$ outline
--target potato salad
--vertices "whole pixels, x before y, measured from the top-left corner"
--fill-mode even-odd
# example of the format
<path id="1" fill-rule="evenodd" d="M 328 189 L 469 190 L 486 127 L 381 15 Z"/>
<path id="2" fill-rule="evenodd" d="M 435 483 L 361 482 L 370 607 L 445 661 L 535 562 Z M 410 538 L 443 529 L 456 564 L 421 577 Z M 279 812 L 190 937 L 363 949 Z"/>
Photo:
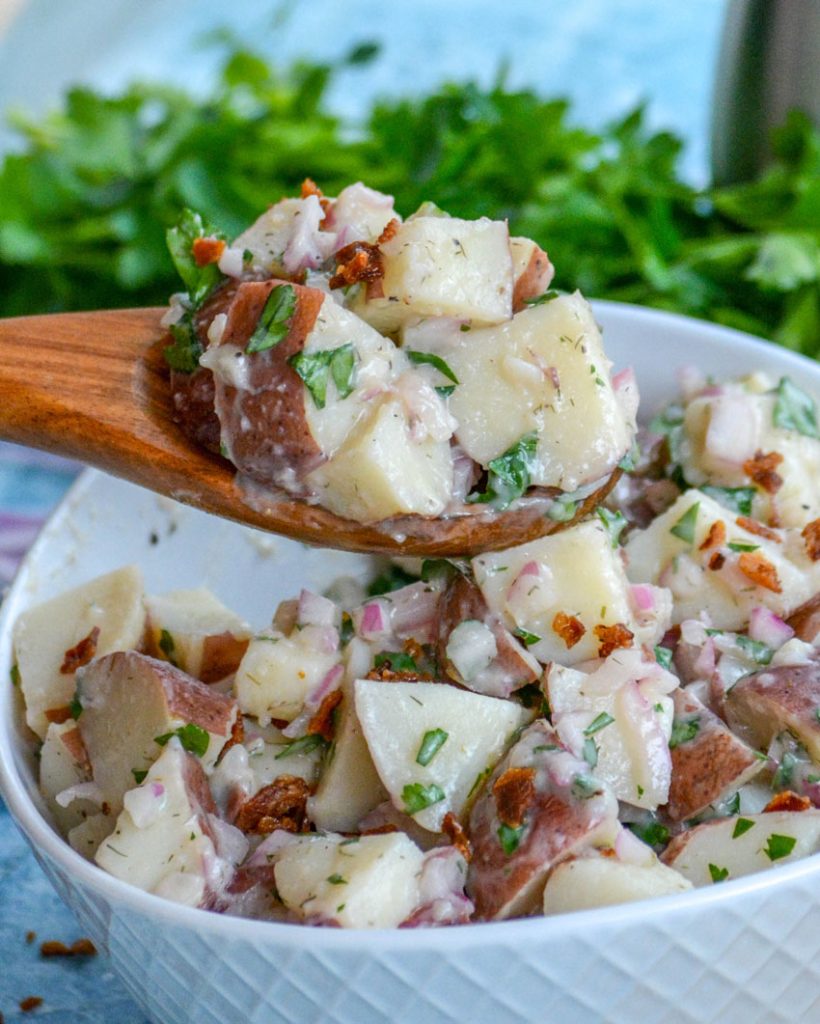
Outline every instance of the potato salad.
<path id="1" fill-rule="evenodd" d="M 612 373 L 592 311 L 580 294 L 562 295 L 550 288 L 554 271 L 547 254 L 529 239 L 510 236 L 506 222 L 452 218 L 429 202 L 403 220 L 388 197 L 357 182 L 330 199 L 308 180 L 300 197 L 279 200 L 230 243 L 189 211 L 169 234 L 170 248 L 187 290 L 174 296 L 164 321 L 173 339 L 166 349 L 176 419 L 188 437 L 231 460 L 251 502 L 285 493 L 326 508 L 337 516 L 400 533 L 406 516 L 430 519 L 521 513 L 546 524 L 564 517 L 568 505 L 606 486 L 633 443 L 638 395 L 630 372 Z"/>
<path id="2" fill-rule="evenodd" d="M 52 819 L 75 850 L 115 876 L 160 897 L 222 913 L 309 925 L 354 928 L 442 926 L 569 911 L 713 886 L 820 850 L 820 440 L 815 403 L 794 381 L 753 375 L 719 384 L 682 372 L 680 397 L 641 428 L 628 470 L 604 507 L 567 530 L 499 553 L 376 566 L 369 589 L 343 578 L 324 594 L 298 589 L 252 628 L 205 589 L 146 595 L 138 568 L 126 566 L 24 612 L 16 622 L 14 680 L 24 697 L 26 722 L 39 748 L 40 787 Z"/>

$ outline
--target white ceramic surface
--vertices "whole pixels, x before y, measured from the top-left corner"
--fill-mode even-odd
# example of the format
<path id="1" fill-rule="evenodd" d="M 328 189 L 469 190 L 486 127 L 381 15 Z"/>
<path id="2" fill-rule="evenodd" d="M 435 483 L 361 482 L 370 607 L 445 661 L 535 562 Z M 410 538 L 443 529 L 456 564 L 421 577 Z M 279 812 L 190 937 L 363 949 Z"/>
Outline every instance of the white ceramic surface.
<path id="1" fill-rule="evenodd" d="M 315 1021 L 345 1024 L 468 1022 L 475 1024 L 634 1022 L 641 1024 L 815 1022 L 820 1018 L 820 856 L 678 897 L 557 917 L 433 930 L 347 932 L 244 921 L 180 907 L 128 887 L 82 860 L 51 830 L 35 787 L 32 758 L 20 730 L 15 689 L 0 687 L 0 782 L 5 799 L 57 891 L 75 910 L 88 934 L 111 958 L 127 987 L 153 1020 L 173 1024 L 304 1024 Z M 307 549 L 295 543 L 260 535 L 176 506 L 132 486 L 89 472 L 82 477 L 34 546 L 0 612 L 0 678 L 7 678 L 11 662 L 10 626 L 23 607 L 131 560 L 143 566 L 149 592 L 205 583 L 257 626 L 267 621 L 278 599 L 343 574 L 369 571 L 358 556 Z M 635 365 L 646 414 L 674 390 L 674 369 L 688 363 L 720 377 L 755 368 L 787 375 L 820 398 L 820 367 L 740 334 L 666 314 L 603 303 L 596 307 L 615 366 Z"/>

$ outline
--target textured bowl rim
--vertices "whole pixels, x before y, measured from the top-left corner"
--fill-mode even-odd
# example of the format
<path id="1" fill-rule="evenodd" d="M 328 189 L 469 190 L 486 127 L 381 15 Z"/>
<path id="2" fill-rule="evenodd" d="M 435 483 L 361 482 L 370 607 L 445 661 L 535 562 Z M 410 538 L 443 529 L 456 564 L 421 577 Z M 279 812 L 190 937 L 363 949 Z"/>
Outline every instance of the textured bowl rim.
<path id="1" fill-rule="evenodd" d="M 240 918 L 180 905 L 128 885 L 82 858 L 55 831 L 29 796 L 19 765 L 13 721 L 14 689 L 5 685 L 0 696 L 0 789 L 11 815 L 32 846 L 60 866 L 68 877 L 98 893 L 110 904 L 169 925 L 203 931 L 213 936 L 257 942 L 275 942 L 295 949 L 308 948 L 313 953 L 343 949 L 363 953 L 375 947 L 401 952 L 469 949 L 498 942 L 546 942 L 580 932 L 637 925 L 690 912 L 715 912 L 725 905 L 734 906 L 747 898 L 820 874 L 820 854 L 720 884 L 655 899 L 541 917 L 440 928 L 354 930 L 311 928 L 301 925 Z M 801 381 L 820 393 L 820 367 L 811 360 L 734 329 L 676 314 L 628 304 L 598 301 L 592 304 L 609 328 L 629 328 L 637 320 L 647 322 L 660 333 L 665 327 L 698 338 L 709 337 L 721 348 L 747 357 L 750 349 L 760 355 L 766 354 L 783 369 L 801 373 Z M 50 517 L 26 557 L 0 608 L 0 678 L 11 665 L 11 624 L 29 572 L 37 564 L 40 553 L 89 488 L 103 473 L 88 469 L 81 474 Z"/>

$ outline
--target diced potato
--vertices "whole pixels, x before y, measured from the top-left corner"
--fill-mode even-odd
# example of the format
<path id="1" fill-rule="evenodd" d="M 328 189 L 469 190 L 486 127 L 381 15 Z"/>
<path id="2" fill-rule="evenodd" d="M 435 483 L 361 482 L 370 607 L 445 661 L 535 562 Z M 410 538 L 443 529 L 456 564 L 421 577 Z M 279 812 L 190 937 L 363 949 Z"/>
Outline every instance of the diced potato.
<path id="1" fill-rule="evenodd" d="M 147 653 L 158 658 L 163 658 L 192 676 L 206 683 L 215 682 L 235 672 L 248 645 L 251 633 L 246 623 L 218 600 L 207 588 L 202 587 L 191 590 L 177 590 L 161 596 L 148 596 L 145 601 L 148 618 L 147 627 Z"/>
<path id="2" fill-rule="evenodd" d="M 529 713 L 517 704 L 438 683 L 388 683 L 360 679 L 355 682 L 355 708 L 375 767 L 395 806 L 411 815 L 419 825 L 433 832 L 440 831 L 444 816 L 449 812 L 462 816 L 476 782 L 498 761 L 518 728 L 528 720 Z"/>
<path id="3" fill-rule="evenodd" d="M 194 727 L 194 739 L 208 743 L 201 757 L 205 768 L 211 768 L 231 735 L 238 713 L 237 704 L 231 697 L 218 693 L 165 662 L 131 651 L 114 653 L 94 661 L 78 673 L 78 695 L 82 708 L 78 725 L 92 768 L 93 777 L 111 811 L 116 814 L 121 809 L 123 794 L 132 787 L 139 774 L 149 768 L 163 751 L 156 737 L 166 737 L 187 726 Z"/>
<path id="4" fill-rule="evenodd" d="M 697 887 L 739 877 L 802 858 L 820 850 L 820 810 L 772 812 L 709 820 L 676 836 L 664 852 L 662 860 L 687 878 Z"/>
<path id="5" fill-rule="evenodd" d="M 471 321 L 476 324 L 498 324 L 512 316 L 513 275 L 507 223 L 484 218 L 468 221 L 453 217 L 419 216 L 405 221 L 392 239 L 381 245 L 385 273 L 377 288 L 365 289 L 352 303 L 353 311 L 382 333 L 394 333 L 409 317 L 449 316 Z"/>
<path id="6" fill-rule="evenodd" d="M 408 917 L 419 901 L 419 878 L 423 864 L 423 852 L 403 833 L 397 833 L 346 838 L 338 834 L 303 835 L 277 853 L 275 865 L 276 887 L 285 905 L 304 919 L 333 923 L 350 928 L 377 928 L 396 927 Z"/>
<path id="7" fill-rule="evenodd" d="M 75 694 L 75 671 L 61 671 L 68 652 L 90 635 L 95 628 L 99 629 L 95 651 L 96 656 L 136 647 L 141 643 L 145 622 L 142 576 L 136 567 L 128 566 L 97 578 L 22 613 L 16 623 L 14 631 L 14 650 L 26 706 L 26 723 L 41 739 L 45 738 L 49 722 L 45 712 L 67 707 Z"/>
<path id="8" fill-rule="evenodd" d="M 339 650 L 327 650 L 317 639 L 316 627 L 308 626 L 287 636 L 280 635 L 260 636 L 252 640 L 237 670 L 234 684 L 236 696 L 242 711 L 257 718 L 265 726 L 273 719 L 292 721 L 300 712 L 307 696 L 340 661 Z"/>
<path id="9" fill-rule="evenodd" d="M 359 181 L 342 189 L 333 203 L 327 217 L 326 230 L 337 232 L 344 230 L 344 242 L 336 241 L 339 245 L 362 239 L 375 242 L 391 220 L 398 217 L 394 208 L 393 197 L 379 192 L 364 185 Z"/>
<path id="10" fill-rule="evenodd" d="M 661 618 L 640 623 L 630 601 L 630 588 L 619 553 L 613 548 L 610 536 L 600 521 L 593 519 L 540 540 L 503 551 L 481 555 L 471 560 L 475 577 L 490 608 L 513 630 L 519 630 L 540 638 L 528 645 L 528 651 L 540 661 L 572 665 L 598 656 L 606 639 L 599 629 L 621 625 L 632 632 L 635 644 L 657 644 L 668 622 Z"/>
<path id="11" fill-rule="evenodd" d="M 515 445 L 524 436 L 536 431 L 539 440 L 530 473 L 531 483 L 570 492 L 609 475 L 631 446 L 634 430 L 634 416 L 625 413 L 612 387 L 609 361 L 604 352 L 600 332 L 588 303 L 577 293 L 528 308 L 499 326 L 460 333 L 457 343 L 448 347 L 447 360 L 459 382 L 449 400 L 451 412 L 459 423 L 455 436 L 466 452 L 484 467 Z"/>
<path id="12" fill-rule="evenodd" d="M 526 300 L 535 298 L 541 295 L 548 289 L 554 275 L 554 269 L 546 252 L 530 239 L 522 237 L 511 237 L 510 248 L 513 261 L 514 288 L 513 295 L 513 312 L 526 308 Z"/>
<path id="13" fill-rule="evenodd" d="M 715 628 L 730 630 L 744 630 L 754 606 L 765 605 L 783 619 L 820 590 L 820 563 L 810 560 L 798 530 L 775 531 L 777 540 L 746 528 L 733 513 L 696 488 L 683 493 L 668 510 L 656 518 L 647 529 L 632 531 L 625 546 L 627 573 L 632 581 L 659 583 L 671 590 L 674 601 L 673 622 L 678 623 L 706 612 Z M 759 565 L 769 572 L 768 582 L 755 568 Z"/>
<path id="14" fill-rule="evenodd" d="M 315 794 L 308 799 L 308 816 L 320 831 L 354 832 L 365 815 L 389 797 L 373 763 L 355 708 L 355 698 L 352 685 L 346 683 L 342 701 L 338 708 L 333 742 Z"/>
<path id="15" fill-rule="evenodd" d="M 271 206 L 249 227 L 232 242 L 231 249 L 239 252 L 252 254 L 250 266 L 268 271 L 275 277 L 286 276 L 304 269 L 287 256 L 289 242 L 300 231 L 304 242 L 299 248 L 299 257 L 308 259 L 311 266 L 317 266 L 329 256 L 335 240 L 335 235 L 320 233 L 319 227 L 325 215 L 317 197 L 309 196 L 305 198 L 285 198 Z"/>
<path id="16" fill-rule="evenodd" d="M 547 689 L 555 728 L 564 745 L 578 757 L 593 760 L 595 776 L 607 784 L 619 799 L 635 806 L 653 810 L 668 799 L 672 768 L 668 743 L 672 724 L 672 700 L 668 695 L 677 685 L 677 679 L 655 662 L 646 660 L 638 649 L 615 652 L 590 674 L 553 663 L 547 673 Z"/>
<path id="17" fill-rule="evenodd" d="M 619 904 L 682 892 L 692 888 L 692 883 L 677 871 L 656 860 L 649 865 L 637 865 L 603 857 L 582 857 L 566 861 L 556 866 L 550 875 L 545 886 L 543 911 L 547 915 Z"/>
<path id="18" fill-rule="evenodd" d="M 736 735 L 690 691 L 679 689 L 674 694 L 677 741 L 671 751 L 672 776 L 666 813 L 674 822 L 692 819 L 712 805 L 719 804 L 760 773 L 766 763 L 765 759 Z"/>
<path id="19" fill-rule="evenodd" d="M 176 739 L 172 739 L 141 785 L 126 794 L 124 807 L 117 820 L 113 833 L 101 843 L 95 855 L 96 863 L 111 874 L 141 889 L 187 905 L 200 906 L 208 894 L 209 864 L 215 864 L 216 854 L 213 834 L 207 815 L 216 811 L 203 771 L 198 760 L 184 751 Z"/>
<path id="20" fill-rule="evenodd" d="M 93 861 L 97 850 L 104 839 L 110 835 L 116 824 L 116 818 L 111 815 L 100 813 L 90 815 L 70 830 L 67 834 L 68 843 L 73 849 L 87 860 Z"/>
<path id="21" fill-rule="evenodd" d="M 726 712 L 730 724 L 745 735 L 761 750 L 765 750 L 777 733 L 788 730 L 803 744 L 814 763 L 820 763 L 820 720 L 817 715 L 820 704 L 820 662 L 812 661 L 803 664 L 770 666 L 740 679 L 726 694 Z"/>
<path id="22" fill-rule="evenodd" d="M 408 415 L 402 402 L 395 398 L 374 399 L 370 413 L 358 423 L 332 458 L 310 474 L 309 483 L 318 490 L 322 504 L 338 515 L 364 522 L 371 522 L 409 514 L 436 516 L 441 514 L 451 499 L 453 486 L 453 466 L 449 442 L 436 440 L 429 436 L 417 441 L 412 438 Z"/>
<path id="23" fill-rule="evenodd" d="M 94 801 L 80 797 L 74 799 L 66 806 L 57 800 L 58 794 L 91 780 L 91 770 L 77 724 L 72 718 L 65 722 L 50 724 L 39 756 L 39 785 L 48 806 L 61 832 L 66 833 L 90 815 L 99 813 L 100 807 Z"/>

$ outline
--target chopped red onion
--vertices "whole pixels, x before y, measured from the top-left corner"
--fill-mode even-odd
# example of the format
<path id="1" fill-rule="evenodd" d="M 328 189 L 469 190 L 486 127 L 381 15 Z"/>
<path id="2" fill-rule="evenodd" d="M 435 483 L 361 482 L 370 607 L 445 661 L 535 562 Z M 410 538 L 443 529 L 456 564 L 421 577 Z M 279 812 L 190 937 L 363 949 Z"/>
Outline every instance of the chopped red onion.
<path id="1" fill-rule="evenodd" d="M 795 634 L 794 630 L 784 621 L 769 609 L 764 606 L 757 606 L 752 609 L 749 620 L 748 634 L 751 639 L 764 644 L 774 649 L 778 648 L 792 638 Z"/>

